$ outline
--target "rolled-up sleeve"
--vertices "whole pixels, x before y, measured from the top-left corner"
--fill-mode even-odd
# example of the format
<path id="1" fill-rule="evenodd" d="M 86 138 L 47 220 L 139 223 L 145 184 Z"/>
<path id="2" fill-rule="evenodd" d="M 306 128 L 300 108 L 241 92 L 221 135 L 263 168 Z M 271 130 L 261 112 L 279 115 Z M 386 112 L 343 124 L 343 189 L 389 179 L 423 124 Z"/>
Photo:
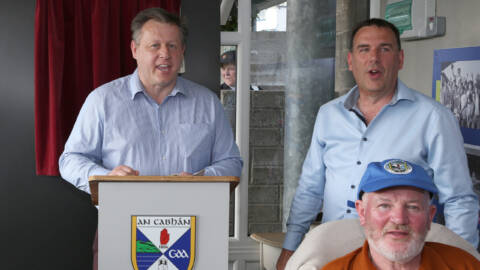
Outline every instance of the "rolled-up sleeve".
<path id="1" fill-rule="evenodd" d="M 479 239 L 478 228 L 477 230 L 479 205 L 478 199 L 473 189 L 466 156 L 463 143 L 463 139 L 456 119 L 449 111 L 443 110 L 439 110 L 432 115 L 430 133 L 426 134 L 429 146 L 428 163 L 432 169 L 434 174 L 434 181 L 439 191 L 439 202 L 444 205 L 445 226 L 471 243 L 474 247 L 478 246 Z"/>
<path id="2" fill-rule="evenodd" d="M 74 185 L 81 190 L 90 193 L 90 189 L 88 183 L 88 177 L 92 175 L 106 175 L 110 171 L 101 165 L 101 157 L 103 121 L 101 108 L 98 104 L 98 96 L 96 92 L 92 92 L 87 98 L 80 111 L 71 133 L 65 145 L 65 149 L 59 159 L 59 168 L 61 177 Z"/>
<path id="3" fill-rule="evenodd" d="M 323 161 L 324 145 L 319 139 L 320 126 L 319 125 L 319 117 L 317 117 L 312 138 L 310 147 L 302 167 L 302 171 L 292 204 L 287 222 L 287 231 L 283 247 L 288 250 L 295 250 L 301 242 L 303 237 L 308 230 L 311 223 L 316 217 L 321 209 L 323 201 L 323 195 L 325 184 L 325 166 Z"/>

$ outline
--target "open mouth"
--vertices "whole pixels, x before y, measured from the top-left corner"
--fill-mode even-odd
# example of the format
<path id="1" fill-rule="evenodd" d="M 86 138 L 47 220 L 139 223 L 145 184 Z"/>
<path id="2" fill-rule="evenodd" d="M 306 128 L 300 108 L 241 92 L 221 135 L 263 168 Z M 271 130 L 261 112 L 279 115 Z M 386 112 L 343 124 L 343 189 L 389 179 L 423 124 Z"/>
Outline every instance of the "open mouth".
<path id="1" fill-rule="evenodd" d="M 382 72 L 378 69 L 372 69 L 368 71 L 368 74 L 371 76 L 369 77 L 375 78 L 379 78 L 382 74 Z"/>
<path id="2" fill-rule="evenodd" d="M 161 71 L 168 71 L 170 69 L 170 65 L 162 64 L 163 65 L 158 65 L 155 67 Z"/>

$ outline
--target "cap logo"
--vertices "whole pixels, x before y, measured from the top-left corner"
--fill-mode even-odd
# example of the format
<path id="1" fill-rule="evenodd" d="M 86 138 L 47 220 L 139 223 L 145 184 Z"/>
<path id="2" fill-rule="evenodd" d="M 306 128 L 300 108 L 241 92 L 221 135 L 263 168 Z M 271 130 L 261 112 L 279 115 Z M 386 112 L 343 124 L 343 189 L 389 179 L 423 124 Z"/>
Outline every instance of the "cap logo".
<path id="1" fill-rule="evenodd" d="M 384 169 L 390 173 L 395 174 L 408 174 L 412 171 L 412 167 L 405 161 L 401 160 L 393 160 L 388 162 L 384 164 Z"/>

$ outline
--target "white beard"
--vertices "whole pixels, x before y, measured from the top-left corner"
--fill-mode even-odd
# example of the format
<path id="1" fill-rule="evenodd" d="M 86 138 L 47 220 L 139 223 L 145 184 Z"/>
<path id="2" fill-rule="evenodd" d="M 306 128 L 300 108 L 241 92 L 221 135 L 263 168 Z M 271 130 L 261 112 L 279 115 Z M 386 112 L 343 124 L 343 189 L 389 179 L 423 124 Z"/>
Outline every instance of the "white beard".
<path id="1" fill-rule="evenodd" d="M 368 232 L 367 240 L 371 248 L 372 248 L 378 253 L 390 261 L 400 263 L 404 263 L 408 262 L 421 253 L 423 249 L 425 241 L 426 234 L 422 235 L 414 234 L 406 249 L 402 250 L 391 250 L 385 242 L 381 238 L 376 241 L 372 239 L 372 232 Z"/>

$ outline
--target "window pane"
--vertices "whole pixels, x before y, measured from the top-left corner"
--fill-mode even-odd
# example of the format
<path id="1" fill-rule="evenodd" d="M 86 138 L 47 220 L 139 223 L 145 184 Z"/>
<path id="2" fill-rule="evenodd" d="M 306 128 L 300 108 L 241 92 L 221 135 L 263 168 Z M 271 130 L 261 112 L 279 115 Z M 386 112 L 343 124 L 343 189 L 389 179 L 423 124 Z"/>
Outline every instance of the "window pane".
<path id="1" fill-rule="evenodd" d="M 252 15 L 254 15 L 253 31 L 286 31 L 287 6 L 287 2 L 280 3 L 275 5 L 279 1 L 271 1 L 267 7 L 265 1 L 256 3 L 255 5 L 255 1 L 252 1 Z"/>
<path id="2" fill-rule="evenodd" d="M 285 92 L 287 73 L 287 31 L 295 31 L 295 29 L 287 29 L 286 23 L 287 3 L 273 0 L 266 4 L 258 1 L 258 6 L 272 4 L 257 9 L 252 0 L 252 10 L 258 10 L 252 14 L 255 20 L 252 26 L 251 41 L 250 63 L 251 67 L 251 84 L 259 87 L 261 91 L 251 91 L 250 138 L 250 150 L 248 192 L 248 233 L 277 232 L 282 231 L 284 153 Z M 329 10 L 322 10 L 318 15 L 321 19 L 317 26 L 315 35 L 321 35 L 316 48 L 319 51 L 333 52 L 327 57 L 333 61 L 335 44 L 335 1 L 325 1 L 324 6 Z M 318 58 L 307 62 L 299 69 L 322 71 L 323 66 L 318 66 L 322 59 Z M 327 74 L 334 74 L 329 64 Z"/>
<path id="3" fill-rule="evenodd" d="M 238 31 L 238 5 L 237 0 L 222 0 L 220 6 L 220 27 L 221 31 L 229 31 L 233 32 Z"/>
<path id="4" fill-rule="evenodd" d="M 287 40 L 286 35 L 286 17 L 287 7 L 286 2 L 281 3 L 277 1 L 269 6 L 260 8 L 261 2 L 256 6 L 252 0 L 252 13 L 254 20 L 252 24 L 250 61 L 251 67 L 251 72 L 250 76 L 252 88 L 257 87 L 260 91 L 251 91 L 250 133 L 249 196 L 249 212 L 248 229 L 249 233 L 273 232 L 282 230 L 283 173 L 284 101 L 284 96 L 286 73 Z"/>
<path id="5" fill-rule="evenodd" d="M 263 90 L 268 90 L 283 91 L 285 87 L 286 69 L 286 26 L 287 2 L 280 3 L 277 1 L 272 1 L 268 7 L 265 3 L 259 1 L 256 5 L 254 0 L 252 3 L 252 11 L 255 19 L 253 25 L 253 31 L 251 34 L 251 75 L 250 77 L 252 85 L 257 86 Z"/>

